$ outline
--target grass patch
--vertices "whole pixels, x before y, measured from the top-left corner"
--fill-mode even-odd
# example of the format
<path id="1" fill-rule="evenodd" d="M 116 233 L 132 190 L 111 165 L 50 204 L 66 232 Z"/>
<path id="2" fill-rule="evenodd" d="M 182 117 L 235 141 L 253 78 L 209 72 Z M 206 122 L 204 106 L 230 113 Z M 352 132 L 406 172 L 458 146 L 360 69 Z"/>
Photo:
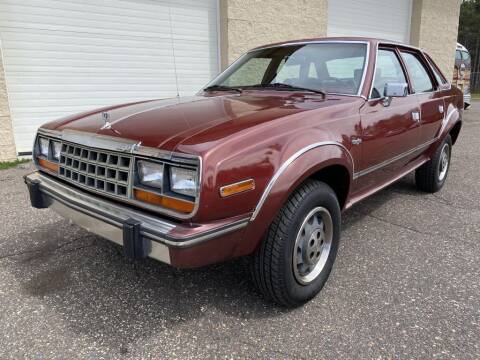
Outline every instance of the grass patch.
<path id="1" fill-rule="evenodd" d="M 475 94 L 471 94 L 472 99 L 476 100 L 480 100 L 480 93 L 473 93 Z"/>
<path id="2" fill-rule="evenodd" d="M 3 170 L 11 168 L 16 166 L 20 164 L 27 163 L 31 161 L 30 159 L 21 159 L 17 160 L 8 162 L 0 162 L 0 170 Z"/>

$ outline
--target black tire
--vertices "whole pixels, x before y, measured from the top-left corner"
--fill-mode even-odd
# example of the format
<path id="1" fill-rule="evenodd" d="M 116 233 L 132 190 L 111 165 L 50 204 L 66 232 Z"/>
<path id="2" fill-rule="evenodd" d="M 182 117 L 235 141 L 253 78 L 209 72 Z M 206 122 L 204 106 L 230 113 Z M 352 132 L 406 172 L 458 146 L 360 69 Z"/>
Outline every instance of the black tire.
<path id="1" fill-rule="evenodd" d="M 314 180 L 309 180 L 301 186 L 291 195 L 274 220 L 269 229 L 266 237 L 259 248 L 250 258 L 250 268 L 254 284 L 267 299 L 286 307 L 293 307 L 303 304 L 315 296 L 323 287 L 327 280 L 333 266 L 338 248 L 340 235 L 341 219 L 340 207 L 335 192 L 325 183 Z M 305 235 L 304 226 L 311 226 L 306 224 L 307 216 L 317 209 L 326 210 L 330 216 L 329 229 L 329 253 L 322 258 L 323 267 L 318 267 L 319 274 L 307 284 L 301 284 L 298 279 L 298 268 L 294 270 L 294 248 L 297 252 L 297 235 L 300 236 L 301 226 L 305 240 L 309 235 Z M 318 249 L 323 249 L 323 239 Z M 328 218 L 327 213 L 321 213 Z M 321 225 L 325 231 L 326 225 Z M 306 240 L 307 244 L 312 240 Z"/>
<path id="2" fill-rule="evenodd" d="M 416 170 L 415 175 L 415 180 L 417 188 L 425 192 L 434 193 L 439 191 L 443 186 L 447 177 L 451 162 L 452 143 L 451 136 L 447 135 L 445 139 L 435 151 L 431 159 Z M 445 174 L 441 171 L 443 154 L 446 148 L 448 152 L 448 161 Z"/>

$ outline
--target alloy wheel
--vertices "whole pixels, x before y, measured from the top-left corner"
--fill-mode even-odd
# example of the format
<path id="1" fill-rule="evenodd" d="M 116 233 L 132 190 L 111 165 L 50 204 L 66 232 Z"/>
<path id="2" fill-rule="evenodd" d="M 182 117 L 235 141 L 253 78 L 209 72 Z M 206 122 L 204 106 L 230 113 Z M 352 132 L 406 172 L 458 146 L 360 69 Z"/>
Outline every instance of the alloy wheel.
<path id="1" fill-rule="evenodd" d="M 293 267 L 295 278 L 301 285 L 307 285 L 317 278 L 325 266 L 332 246 L 333 232 L 333 224 L 331 216 L 327 209 L 320 207 L 316 207 L 307 214 L 297 234 L 293 255 Z"/>
<path id="2" fill-rule="evenodd" d="M 444 180 L 447 174 L 450 160 L 450 147 L 448 143 L 444 143 L 440 156 L 440 158 L 438 168 L 438 179 L 440 182 Z"/>

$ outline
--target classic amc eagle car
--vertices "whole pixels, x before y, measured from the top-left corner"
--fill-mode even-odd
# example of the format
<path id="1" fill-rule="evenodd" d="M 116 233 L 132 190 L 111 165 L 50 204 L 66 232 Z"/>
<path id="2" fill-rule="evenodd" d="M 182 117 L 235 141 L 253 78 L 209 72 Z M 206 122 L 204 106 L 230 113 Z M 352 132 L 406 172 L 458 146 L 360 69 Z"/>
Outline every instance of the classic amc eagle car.
<path id="1" fill-rule="evenodd" d="M 121 245 L 125 256 L 136 259 L 150 257 L 179 268 L 196 267 L 244 256 L 248 259 L 254 283 L 266 298 L 285 306 L 296 306 L 314 297 L 324 285 L 332 268 L 339 245 L 342 211 L 415 170 L 416 186 L 425 192 L 437 192 L 445 184 L 450 165 L 452 148 L 458 137 L 462 122 L 463 102 L 462 92 L 451 85 L 429 56 L 421 50 L 405 45 L 369 38 L 321 38 L 268 45 L 248 51 L 194 97 L 147 101 L 108 107 L 47 123 L 38 130 L 33 154 L 38 170 L 25 178 L 34 208 L 50 208 L 90 231 Z"/>

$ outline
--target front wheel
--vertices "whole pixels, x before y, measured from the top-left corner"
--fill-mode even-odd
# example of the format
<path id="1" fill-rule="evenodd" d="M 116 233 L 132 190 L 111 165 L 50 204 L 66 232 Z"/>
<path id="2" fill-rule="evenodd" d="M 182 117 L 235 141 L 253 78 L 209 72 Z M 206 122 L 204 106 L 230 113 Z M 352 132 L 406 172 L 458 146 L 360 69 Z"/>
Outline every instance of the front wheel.
<path id="1" fill-rule="evenodd" d="M 341 216 L 339 203 L 333 190 L 325 183 L 313 179 L 304 184 L 292 194 L 271 225 L 267 235 L 260 247 L 251 258 L 251 272 L 255 284 L 265 297 L 283 306 L 293 307 L 304 303 L 314 297 L 322 288 L 327 280 L 332 268 L 337 252 L 339 241 Z"/>
<path id="2" fill-rule="evenodd" d="M 423 191 L 433 193 L 439 191 L 443 186 L 446 180 L 450 166 L 451 160 L 452 143 L 451 136 L 448 134 L 444 140 L 434 153 L 431 159 L 415 171 L 415 180 L 417 188 Z"/>

